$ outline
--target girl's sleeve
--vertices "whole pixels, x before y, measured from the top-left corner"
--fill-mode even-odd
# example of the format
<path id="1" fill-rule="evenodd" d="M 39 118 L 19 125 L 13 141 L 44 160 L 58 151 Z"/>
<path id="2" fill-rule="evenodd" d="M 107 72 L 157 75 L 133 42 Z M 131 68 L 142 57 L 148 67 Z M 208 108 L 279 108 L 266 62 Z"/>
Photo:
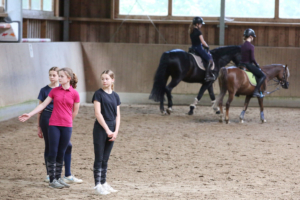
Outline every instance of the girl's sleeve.
<path id="1" fill-rule="evenodd" d="M 97 91 L 96 91 L 93 96 L 92 101 L 93 104 L 95 100 L 101 103 L 101 94 Z"/>
<path id="2" fill-rule="evenodd" d="M 39 100 L 43 102 L 45 99 L 42 89 L 44 88 L 42 88 L 39 93 L 38 98 Z"/>
<path id="3" fill-rule="evenodd" d="M 74 101 L 75 103 L 79 103 L 80 101 L 80 97 L 78 92 L 76 90 L 76 93 Z"/>
<path id="4" fill-rule="evenodd" d="M 121 104 L 119 96 L 116 92 L 115 95 L 116 93 L 117 106 L 119 106 Z"/>

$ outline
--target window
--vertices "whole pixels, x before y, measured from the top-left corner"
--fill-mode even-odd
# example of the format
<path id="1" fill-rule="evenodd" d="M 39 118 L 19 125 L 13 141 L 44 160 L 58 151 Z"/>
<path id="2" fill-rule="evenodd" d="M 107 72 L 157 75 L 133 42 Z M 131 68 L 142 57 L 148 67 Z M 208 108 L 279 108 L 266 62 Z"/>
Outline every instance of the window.
<path id="1" fill-rule="evenodd" d="M 168 15 L 168 0 L 120 0 L 119 14 L 124 15 L 151 15 L 164 16 Z"/>
<path id="2" fill-rule="evenodd" d="M 22 8 L 25 9 L 30 9 L 29 0 L 22 0 Z"/>
<path id="3" fill-rule="evenodd" d="M 31 0 L 31 9 L 34 10 L 41 10 L 41 0 Z"/>
<path id="4" fill-rule="evenodd" d="M 43 10 L 46 11 L 52 11 L 53 10 L 52 5 L 52 0 L 43 0 Z"/>
<path id="5" fill-rule="evenodd" d="M 220 15 L 220 10 L 221 0 L 191 0 L 187 1 L 177 0 L 173 0 L 172 3 L 172 15 L 177 16 L 200 16 L 215 17 L 219 17 Z"/>
<path id="6" fill-rule="evenodd" d="M 225 16 L 227 17 L 231 17 L 252 18 L 274 18 L 275 16 L 275 0 L 263 0 L 265 1 L 259 0 L 226 0 L 225 11 Z M 290 3 L 290 0 L 286 0 L 289 1 Z"/>
<path id="7" fill-rule="evenodd" d="M 0 0 L 0 6 L 2 6 L 3 7 L 5 3 L 5 0 Z"/>
<path id="8" fill-rule="evenodd" d="M 38 10 L 49 11 L 53 11 L 53 0 L 22 0 L 22 7 L 23 9 L 32 10 Z"/>
<path id="9" fill-rule="evenodd" d="M 298 0 L 280 0 L 279 5 L 279 18 L 300 18 L 300 1 Z"/>

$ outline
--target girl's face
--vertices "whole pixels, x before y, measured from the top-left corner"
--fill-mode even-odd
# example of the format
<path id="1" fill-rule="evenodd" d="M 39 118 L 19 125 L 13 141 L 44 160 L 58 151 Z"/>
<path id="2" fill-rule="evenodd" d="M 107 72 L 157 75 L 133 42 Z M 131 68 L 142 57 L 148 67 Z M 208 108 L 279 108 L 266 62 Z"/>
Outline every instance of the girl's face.
<path id="1" fill-rule="evenodd" d="M 108 74 L 102 74 L 101 79 L 101 81 L 103 88 L 107 88 L 112 87 L 110 86 L 114 83 L 114 79 L 112 79 Z"/>
<path id="2" fill-rule="evenodd" d="M 59 82 L 61 85 L 68 84 L 66 83 L 70 82 L 71 78 L 68 77 L 64 71 L 59 71 Z"/>
<path id="3" fill-rule="evenodd" d="M 58 75 L 57 71 L 50 71 L 49 74 L 49 78 L 50 82 L 54 84 L 54 83 L 58 82 Z"/>

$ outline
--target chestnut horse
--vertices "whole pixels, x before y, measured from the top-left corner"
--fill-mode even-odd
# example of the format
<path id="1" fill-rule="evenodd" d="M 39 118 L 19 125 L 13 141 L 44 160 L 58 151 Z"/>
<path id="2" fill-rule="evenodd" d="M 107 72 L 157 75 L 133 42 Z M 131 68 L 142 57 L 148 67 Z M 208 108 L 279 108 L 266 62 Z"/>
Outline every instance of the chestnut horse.
<path id="1" fill-rule="evenodd" d="M 221 113 L 219 120 L 221 122 L 223 122 L 223 111 L 222 107 L 223 103 L 223 98 L 228 90 L 229 96 L 226 105 L 226 113 L 225 120 L 227 125 L 229 121 L 229 108 L 232 101 L 235 95 L 237 96 L 242 95 L 246 95 L 244 106 L 244 110 L 240 113 L 240 122 L 243 123 L 244 121 L 244 115 L 246 111 L 254 90 L 255 86 L 251 85 L 248 78 L 246 73 L 242 69 L 235 67 L 229 67 L 227 68 L 223 67 L 220 71 L 219 79 L 220 94 L 219 94 L 213 107 L 217 108 L 218 105 Z M 285 89 L 288 89 L 289 84 L 288 79 L 290 75 L 289 70 L 287 65 L 277 64 L 273 64 L 271 65 L 267 65 L 262 67 L 261 69 L 265 74 L 267 78 L 265 84 L 262 85 L 261 90 L 264 93 L 266 90 L 266 82 L 267 82 L 275 78 L 278 80 L 278 84 Z M 263 111 L 263 98 L 258 98 L 260 109 L 260 117 L 262 123 L 266 122 Z"/>

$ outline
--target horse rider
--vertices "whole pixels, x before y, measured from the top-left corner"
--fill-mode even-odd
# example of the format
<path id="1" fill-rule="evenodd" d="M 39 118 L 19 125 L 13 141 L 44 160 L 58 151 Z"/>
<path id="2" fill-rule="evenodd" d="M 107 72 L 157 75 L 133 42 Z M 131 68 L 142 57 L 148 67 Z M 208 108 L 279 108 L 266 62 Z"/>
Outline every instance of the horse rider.
<path id="1" fill-rule="evenodd" d="M 241 46 L 241 53 L 242 57 L 241 61 L 240 66 L 242 65 L 246 66 L 246 67 L 249 71 L 253 73 L 257 80 L 257 84 L 253 93 L 253 96 L 256 97 L 263 97 L 263 96 L 260 92 L 261 85 L 263 84 L 266 78 L 265 74 L 261 71 L 260 67 L 257 63 L 254 56 L 254 45 L 251 44 L 251 43 L 254 39 L 256 36 L 254 30 L 250 28 L 249 28 L 245 30 L 243 35 L 244 37 L 244 42 Z"/>
<path id="2" fill-rule="evenodd" d="M 196 52 L 205 62 L 202 63 L 206 63 L 204 67 L 206 68 L 205 81 L 207 82 L 216 80 L 213 78 L 215 77 L 210 76 L 210 69 L 213 64 L 213 60 L 212 58 L 203 48 L 207 49 L 207 51 L 209 50 L 209 46 L 207 44 L 204 39 L 201 31 L 200 30 L 203 24 L 205 24 L 202 18 L 200 17 L 195 17 L 193 20 L 189 30 L 191 42 L 192 42 L 192 47 Z"/>

